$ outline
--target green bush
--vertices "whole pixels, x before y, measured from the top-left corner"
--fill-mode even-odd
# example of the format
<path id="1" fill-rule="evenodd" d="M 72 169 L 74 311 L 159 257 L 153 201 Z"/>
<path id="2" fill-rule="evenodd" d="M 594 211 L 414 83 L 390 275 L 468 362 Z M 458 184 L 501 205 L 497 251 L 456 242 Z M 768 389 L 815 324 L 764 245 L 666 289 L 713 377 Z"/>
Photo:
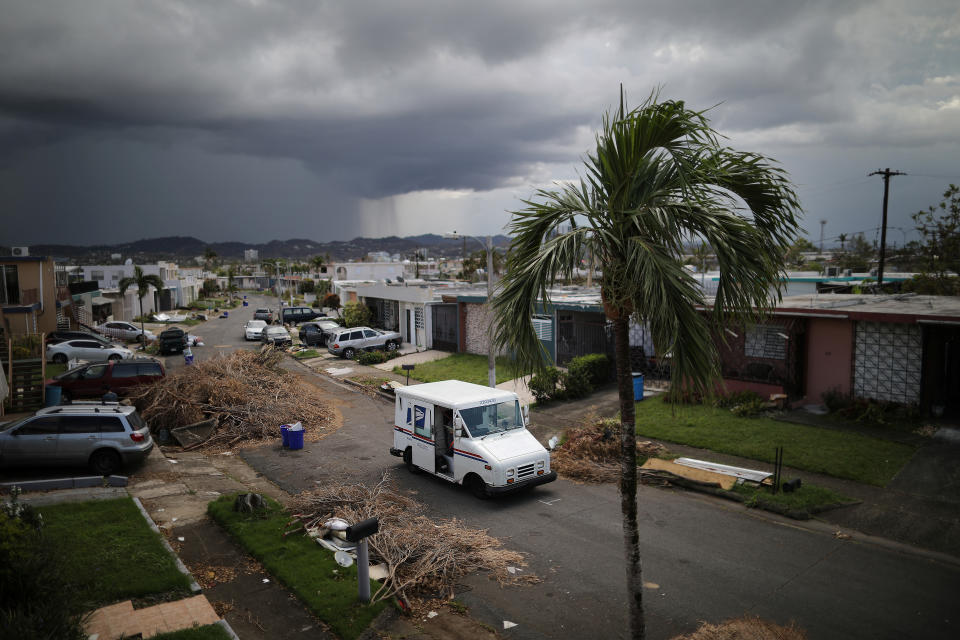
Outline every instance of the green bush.
<path id="1" fill-rule="evenodd" d="M 370 365 L 383 363 L 395 357 L 393 353 L 382 351 L 365 351 L 358 354 L 357 360 L 360 365 Z"/>
<path id="2" fill-rule="evenodd" d="M 561 374 L 560 379 L 560 385 L 561 389 L 553 396 L 557 399 L 575 399 L 584 397 L 590 394 L 594 389 L 593 385 L 590 382 L 587 371 L 583 367 L 575 369 L 571 368 Z"/>
<path id="3" fill-rule="evenodd" d="M 560 371 L 554 367 L 549 367 L 542 371 L 532 376 L 528 384 L 528 388 L 539 405 L 547 402 L 555 397 L 557 392 L 557 386 L 560 379 Z"/>
<path id="4" fill-rule="evenodd" d="M 569 363 L 567 368 L 570 374 L 578 378 L 583 376 L 592 388 L 600 387 L 614 379 L 614 373 L 610 360 L 606 354 L 598 354 L 590 354 L 573 358 Z"/>
<path id="5" fill-rule="evenodd" d="M 840 411 L 848 407 L 851 403 L 851 396 L 842 392 L 839 389 L 835 388 L 822 393 L 822 398 L 826 407 L 831 413 Z"/>
<path id="6" fill-rule="evenodd" d="M 371 315 L 369 308 L 365 305 L 358 302 L 349 302 L 344 307 L 343 316 L 346 327 L 356 327 L 369 326 Z"/>

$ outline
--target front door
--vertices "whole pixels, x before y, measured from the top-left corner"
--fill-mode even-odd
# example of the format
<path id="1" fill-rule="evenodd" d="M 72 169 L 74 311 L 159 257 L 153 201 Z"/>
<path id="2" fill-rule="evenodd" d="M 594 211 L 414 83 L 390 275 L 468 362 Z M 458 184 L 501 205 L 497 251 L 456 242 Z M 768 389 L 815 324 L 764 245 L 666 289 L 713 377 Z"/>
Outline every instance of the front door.
<path id="1" fill-rule="evenodd" d="M 412 310 L 407 308 L 406 313 L 406 341 L 409 345 L 413 343 L 411 329 L 413 321 L 412 318 Z"/>
<path id="2" fill-rule="evenodd" d="M 435 449 L 433 429 L 433 407 L 429 405 L 418 404 L 414 403 L 413 408 L 414 428 L 414 443 L 412 455 L 414 465 L 435 473 Z"/>

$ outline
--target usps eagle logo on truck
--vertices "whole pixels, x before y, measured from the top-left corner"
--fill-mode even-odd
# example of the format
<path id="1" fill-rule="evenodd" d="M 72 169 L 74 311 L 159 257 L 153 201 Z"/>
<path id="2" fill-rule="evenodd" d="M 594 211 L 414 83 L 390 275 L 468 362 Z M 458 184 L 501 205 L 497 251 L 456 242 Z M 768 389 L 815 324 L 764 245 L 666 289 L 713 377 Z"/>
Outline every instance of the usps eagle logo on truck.
<path id="1" fill-rule="evenodd" d="M 414 420 L 415 427 L 424 428 L 426 411 L 424 407 L 414 405 Z"/>

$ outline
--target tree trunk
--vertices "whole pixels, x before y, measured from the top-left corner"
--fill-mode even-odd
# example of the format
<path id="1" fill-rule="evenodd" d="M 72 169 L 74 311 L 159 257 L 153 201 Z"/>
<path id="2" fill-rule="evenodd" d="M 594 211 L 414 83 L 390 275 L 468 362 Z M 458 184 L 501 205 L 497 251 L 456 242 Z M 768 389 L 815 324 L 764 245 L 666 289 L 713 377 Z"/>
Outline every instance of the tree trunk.
<path id="1" fill-rule="evenodd" d="M 145 347 L 146 343 L 145 332 L 144 328 L 143 309 L 142 296 L 140 296 L 138 300 L 139 300 L 139 304 L 141 321 L 141 335 L 139 341 L 141 345 Z"/>
<path id="2" fill-rule="evenodd" d="M 637 518 L 637 469 L 635 411 L 629 343 L 629 315 L 621 312 L 614 322 L 615 352 L 621 419 L 621 473 L 619 485 L 621 504 L 627 585 L 629 637 L 642 640 L 645 636 L 645 622 L 642 603 L 642 577 Z"/>

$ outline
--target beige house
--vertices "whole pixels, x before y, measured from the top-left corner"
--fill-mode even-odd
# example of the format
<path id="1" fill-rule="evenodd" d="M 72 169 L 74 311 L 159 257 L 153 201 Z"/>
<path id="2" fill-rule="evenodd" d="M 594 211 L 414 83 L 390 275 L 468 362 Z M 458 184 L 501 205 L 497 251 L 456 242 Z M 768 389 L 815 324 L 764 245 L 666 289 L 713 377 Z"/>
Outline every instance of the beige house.
<path id="1" fill-rule="evenodd" d="M 57 286 L 54 262 L 53 258 L 40 256 L 1 256 L 0 261 L 0 325 L 7 336 L 46 333 L 53 332 L 57 327 Z"/>

